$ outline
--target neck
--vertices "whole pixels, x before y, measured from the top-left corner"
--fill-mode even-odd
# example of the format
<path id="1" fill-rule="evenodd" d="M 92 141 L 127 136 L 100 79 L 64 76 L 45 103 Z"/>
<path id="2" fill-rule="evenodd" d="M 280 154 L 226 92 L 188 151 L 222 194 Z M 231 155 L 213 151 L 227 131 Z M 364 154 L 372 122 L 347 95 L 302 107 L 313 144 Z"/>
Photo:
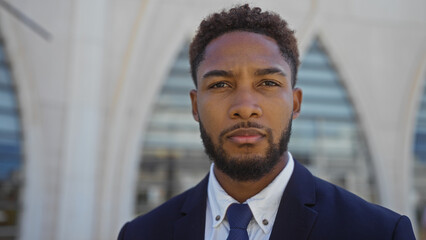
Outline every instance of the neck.
<path id="1" fill-rule="evenodd" d="M 281 157 L 279 162 L 275 165 L 271 171 L 264 176 L 257 180 L 243 181 L 238 181 L 233 179 L 214 166 L 214 172 L 215 176 L 219 183 L 226 192 L 232 197 L 236 200 L 241 203 L 245 202 L 248 199 L 256 195 L 271 183 L 275 178 L 284 168 L 287 164 L 288 160 L 288 155 L 286 151 Z"/>

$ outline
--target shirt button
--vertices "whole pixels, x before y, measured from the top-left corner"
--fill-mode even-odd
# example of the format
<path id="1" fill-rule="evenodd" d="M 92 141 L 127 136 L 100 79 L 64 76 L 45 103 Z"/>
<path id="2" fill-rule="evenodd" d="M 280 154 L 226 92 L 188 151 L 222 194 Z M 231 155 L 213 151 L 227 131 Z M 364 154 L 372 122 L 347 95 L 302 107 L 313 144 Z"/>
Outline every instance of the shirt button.
<path id="1" fill-rule="evenodd" d="M 216 221 L 219 221 L 221 217 L 219 216 L 221 215 L 217 215 L 215 218 Z"/>
<path id="2" fill-rule="evenodd" d="M 268 225 L 269 223 L 267 219 L 263 219 L 262 223 L 264 224 L 262 225 Z"/>

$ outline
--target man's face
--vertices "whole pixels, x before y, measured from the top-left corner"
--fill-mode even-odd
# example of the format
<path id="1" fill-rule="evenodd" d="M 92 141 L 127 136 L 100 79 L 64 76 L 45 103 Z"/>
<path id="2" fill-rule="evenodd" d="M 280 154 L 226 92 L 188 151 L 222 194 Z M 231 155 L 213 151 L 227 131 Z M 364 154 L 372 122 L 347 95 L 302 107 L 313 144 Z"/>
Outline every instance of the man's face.
<path id="1" fill-rule="evenodd" d="M 291 120 L 297 117 L 299 113 L 302 94 L 300 89 L 293 89 L 291 84 L 292 74 L 289 65 L 281 54 L 275 40 L 264 35 L 248 32 L 230 32 L 219 37 L 208 44 L 205 50 L 204 58 L 197 69 L 197 89 L 190 92 L 194 119 L 200 123 L 200 131 L 207 153 L 214 162 L 216 167 L 235 180 L 256 180 L 268 173 L 276 164 L 287 149 L 291 128 Z"/>

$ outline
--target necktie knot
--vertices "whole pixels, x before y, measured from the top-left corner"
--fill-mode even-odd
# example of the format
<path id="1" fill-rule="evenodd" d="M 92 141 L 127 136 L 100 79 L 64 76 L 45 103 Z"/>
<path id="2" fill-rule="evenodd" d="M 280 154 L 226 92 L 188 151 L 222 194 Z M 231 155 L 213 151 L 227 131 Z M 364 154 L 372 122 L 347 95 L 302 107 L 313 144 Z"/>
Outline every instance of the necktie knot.
<path id="1" fill-rule="evenodd" d="M 230 227 L 230 232 L 228 237 L 227 240 L 235 239 L 244 240 L 244 239 L 248 240 L 249 238 L 248 239 L 247 227 L 252 217 L 252 213 L 248 205 L 246 204 L 242 204 L 234 203 L 229 206 L 227 212 L 227 216 Z"/>

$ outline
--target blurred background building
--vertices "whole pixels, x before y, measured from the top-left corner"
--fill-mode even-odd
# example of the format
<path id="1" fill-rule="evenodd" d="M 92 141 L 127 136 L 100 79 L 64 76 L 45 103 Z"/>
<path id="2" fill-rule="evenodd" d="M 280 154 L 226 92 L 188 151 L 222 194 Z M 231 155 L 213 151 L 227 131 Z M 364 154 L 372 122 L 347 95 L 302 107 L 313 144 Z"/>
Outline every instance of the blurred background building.
<path id="1" fill-rule="evenodd" d="M 207 173 L 210 163 L 203 151 L 197 124 L 191 116 L 189 92 L 194 87 L 189 74 L 188 46 L 199 22 L 208 14 L 239 2 L 192 0 L 132 0 L 56 1 L 0 0 L 0 239 L 101 239 L 115 239 L 121 226 L 128 220 L 149 210 L 197 183 Z M 277 12 L 296 30 L 302 61 L 298 76 L 298 85 L 304 92 L 301 116 L 293 122 L 293 132 L 289 148 L 294 157 L 318 176 L 343 187 L 369 200 L 409 216 L 413 222 L 418 239 L 426 239 L 426 16 L 426 2 L 422 0 L 364 1 L 313 0 L 291 1 L 263 0 L 252 3 Z"/>

